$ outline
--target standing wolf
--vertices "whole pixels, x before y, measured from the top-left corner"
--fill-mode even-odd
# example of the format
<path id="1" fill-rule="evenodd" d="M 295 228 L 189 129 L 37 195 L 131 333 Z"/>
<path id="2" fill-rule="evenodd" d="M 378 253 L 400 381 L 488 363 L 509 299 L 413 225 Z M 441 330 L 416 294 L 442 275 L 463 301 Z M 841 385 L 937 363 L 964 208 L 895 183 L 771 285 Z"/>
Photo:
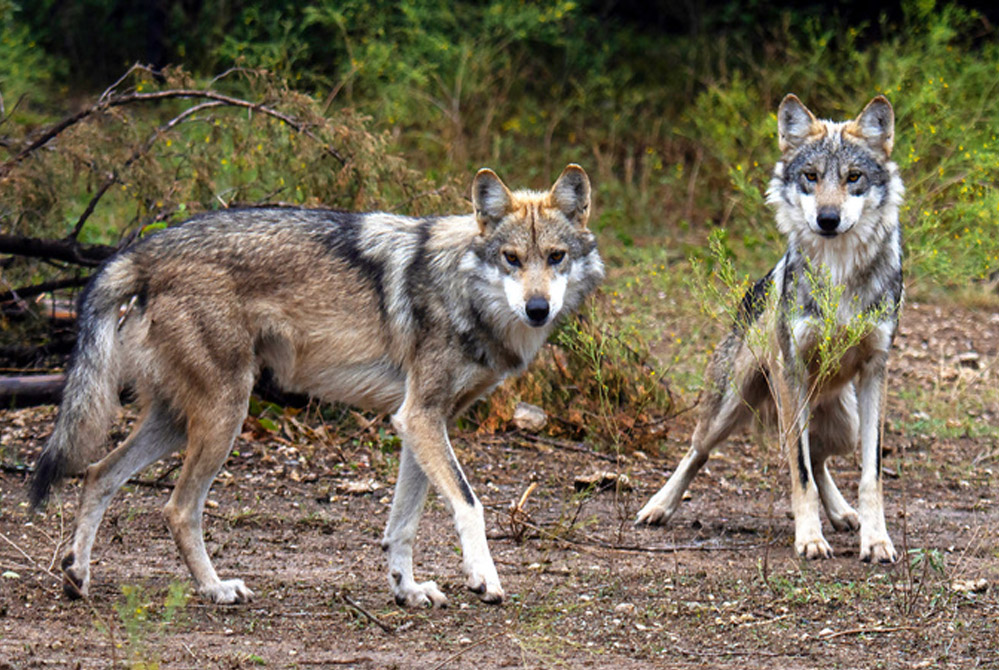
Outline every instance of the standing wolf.
<path id="1" fill-rule="evenodd" d="M 887 357 L 897 326 L 903 291 L 901 235 L 897 212 L 905 192 L 895 164 L 890 161 L 894 135 L 894 112 L 885 97 L 875 97 L 855 120 L 839 123 L 818 120 L 794 95 L 787 95 L 778 109 L 779 146 L 782 153 L 768 190 L 768 203 L 775 209 L 778 227 L 788 238 L 788 250 L 778 264 L 746 294 L 733 330 L 714 353 L 707 375 L 706 398 L 688 452 L 663 488 L 638 512 L 638 523 L 662 524 L 674 513 L 691 481 L 716 445 L 757 412 L 777 418 L 781 446 L 788 458 L 792 482 L 792 508 L 795 521 L 795 550 L 807 558 L 831 557 L 832 552 L 820 529 L 819 502 L 836 530 L 860 530 L 860 557 L 862 561 L 894 562 L 898 557 L 886 530 L 882 498 L 881 442 Z M 830 476 L 826 462 L 830 456 L 849 453 L 859 441 L 862 455 L 858 513 L 846 502 Z M 756 332 L 765 335 L 761 346 L 752 340 Z M 832 360 L 822 361 L 824 352 L 835 352 Z"/>
<path id="2" fill-rule="evenodd" d="M 588 226 L 590 183 L 582 168 L 570 164 L 548 192 L 510 191 L 491 170 L 479 170 L 472 185 L 473 215 L 417 219 L 381 213 L 362 214 L 282 208 L 232 210 L 206 214 L 147 238 L 108 261 L 83 293 L 79 313 L 79 334 L 54 431 L 36 465 L 30 496 L 37 506 L 60 477 L 81 470 L 98 455 L 122 386 L 134 387 L 144 411 L 128 439 L 101 460 L 87 467 L 72 547 L 62 561 L 65 591 L 71 598 L 86 595 L 90 579 L 90 558 L 97 527 L 114 493 L 137 471 L 179 449 L 186 449 L 184 464 L 163 514 L 201 595 L 217 603 L 245 602 L 253 596 L 241 579 L 220 580 L 206 552 L 201 525 L 204 500 L 242 425 L 255 376 L 266 367 L 285 389 L 392 413 L 403 446 L 394 498 L 382 545 L 387 554 L 390 587 L 398 603 L 410 606 L 444 605 L 446 599 L 434 582 L 414 581 L 411 549 L 430 482 L 452 510 L 461 545 L 467 586 L 484 601 L 497 604 L 505 596 L 486 542 L 483 510 L 455 458 L 447 434 L 448 422 L 507 376 L 522 371 L 545 342 L 557 317 L 575 310 L 603 277 L 603 266 Z"/>

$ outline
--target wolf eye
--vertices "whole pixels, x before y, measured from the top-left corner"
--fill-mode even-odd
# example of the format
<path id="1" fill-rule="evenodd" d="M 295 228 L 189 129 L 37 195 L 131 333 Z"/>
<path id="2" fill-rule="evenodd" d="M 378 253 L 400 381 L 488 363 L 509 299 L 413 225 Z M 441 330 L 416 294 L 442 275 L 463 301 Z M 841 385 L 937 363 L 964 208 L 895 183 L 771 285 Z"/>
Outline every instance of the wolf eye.
<path id="1" fill-rule="evenodd" d="M 520 267 L 521 262 L 516 253 L 510 252 L 503 252 L 504 258 L 508 264 L 514 267 Z"/>
<path id="2" fill-rule="evenodd" d="M 561 263 L 565 256 L 565 251 L 561 250 L 557 250 L 550 253 L 548 257 L 548 263 L 553 266 Z"/>
<path id="3" fill-rule="evenodd" d="M 812 182 L 817 182 L 817 172 L 804 172 L 803 175 L 807 181 Z"/>
<path id="4" fill-rule="evenodd" d="M 862 173 L 858 171 L 850 171 L 847 176 L 847 182 L 852 183 L 856 183 L 862 177 Z"/>

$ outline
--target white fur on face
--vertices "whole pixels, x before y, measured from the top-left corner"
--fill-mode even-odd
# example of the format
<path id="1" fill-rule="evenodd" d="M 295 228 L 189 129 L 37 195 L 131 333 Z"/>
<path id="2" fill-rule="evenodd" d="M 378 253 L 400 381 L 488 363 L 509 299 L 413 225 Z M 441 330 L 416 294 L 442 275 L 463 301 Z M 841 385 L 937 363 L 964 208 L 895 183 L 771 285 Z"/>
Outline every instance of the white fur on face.
<path id="1" fill-rule="evenodd" d="M 848 231 L 858 223 L 863 215 L 867 202 L 867 195 L 873 195 L 873 189 L 869 189 L 866 196 L 861 196 L 849 195 L 840 210 L 840 214 L 841 222 L 837 232 L 844 233 Z"/>
<path id="2" fill-rule="evenodd" d="M 559 312 L 563 307 L 565 295 L 568 285 L 568 274 L 557 273 L 549 284 L 549 320 L 554 320 Z"/>
<path id="3" fill-rule="evenodd" d="M 517 317 L 526 323 L 529 323 L 526 314 L 526 302 L 524 299 L 523 285 L 519 279 L 512 275 L 509 275 L 503 278 L 503 286 L 509 307 Z"/>
<path id="4" fill-rule="evenodd" d="M 839 209 L 840 223 L 836 230 L 836 234 L 843 234 L 849 231 L 862 219 L 870 190 L 866 196 L 849 195 Z M 802 214 L 810 229 L 817 234 L 823 233 L 817 221 L 818 210 L 816 196 L 809 194 L 800 194 L 799 199 Z"/>
<path id="5" fill-rule="evenodd" d="M 800 210 L 805 221 L 811 230 L 818 233 L 821 229 L 818 227 L 817 220 L 818 207 L 817 206 L 817 200 L 814 194 L 802 194 L 798 195 Z"/>

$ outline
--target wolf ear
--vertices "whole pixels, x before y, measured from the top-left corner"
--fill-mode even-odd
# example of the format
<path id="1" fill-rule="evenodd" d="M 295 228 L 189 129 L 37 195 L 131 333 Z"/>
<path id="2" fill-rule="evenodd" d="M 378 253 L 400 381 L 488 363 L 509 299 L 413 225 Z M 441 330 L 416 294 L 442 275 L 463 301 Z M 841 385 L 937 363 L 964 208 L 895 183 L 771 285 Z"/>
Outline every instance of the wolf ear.
<path id="1" fill-rule="evenodd" d="M 552 187 L 550 193 L 552 204 L 560 210 L 572 223 L 584 228 L 588 222 L 590 205 L 590 184 L 587 174 L 578 164 L 568 164 Z"/>
<path id="2" fill-rule="evenodd" d="M 820 132 L 817 127 L 819 123 L 815 117 L 794 94 L 788 94 L 782 101 L 778 110 L 778 129 L 779 147 L 782 153 L 798 147 L 809 137 Z"/>
<path id="3" fill-rule="evenodd" d="M 872 99 L 856 119 L 848 127 L 846 131 L 866 143 L 872 150 L 883 153 L 886 158 L 890 156 L 893 148 L 894 136 L 894 113 L 890 102 L 883 96 L 879 95 Z"/>
<path id="4" fill-rule="evenodd" d="M 472 198 L 476 220 L 483 232 L 488 228 L 498 223 L 510 210 L 512 199 L 510 191 L 495 173 L 487 167 L 479 170 L 474 179 L 472 187 Z"/>

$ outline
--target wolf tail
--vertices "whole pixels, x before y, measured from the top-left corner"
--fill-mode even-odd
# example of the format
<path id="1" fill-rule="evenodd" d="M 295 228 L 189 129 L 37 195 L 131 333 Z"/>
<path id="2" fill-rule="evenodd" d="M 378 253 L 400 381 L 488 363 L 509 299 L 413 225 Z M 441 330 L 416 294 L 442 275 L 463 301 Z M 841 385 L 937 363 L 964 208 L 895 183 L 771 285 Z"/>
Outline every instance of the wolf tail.
<path id="1" fill-rule="evenodd" d="M 52 487 L 67 475 L 78 473 L 94 460 L 104 443 L 112 416 L 117 407 L 121 381 L 122 365 L 118 334 L 119 313 L 123 305 L 145 301 L 139 279 L 128 254 L 120 254 L 105 264 L 81 295 L 77 323 L 77 338 L 70 361 L 54 431 L 48 440 L 35 466 L 29 493 L 31 508 L 38 508 L 46 499 Z"/>

